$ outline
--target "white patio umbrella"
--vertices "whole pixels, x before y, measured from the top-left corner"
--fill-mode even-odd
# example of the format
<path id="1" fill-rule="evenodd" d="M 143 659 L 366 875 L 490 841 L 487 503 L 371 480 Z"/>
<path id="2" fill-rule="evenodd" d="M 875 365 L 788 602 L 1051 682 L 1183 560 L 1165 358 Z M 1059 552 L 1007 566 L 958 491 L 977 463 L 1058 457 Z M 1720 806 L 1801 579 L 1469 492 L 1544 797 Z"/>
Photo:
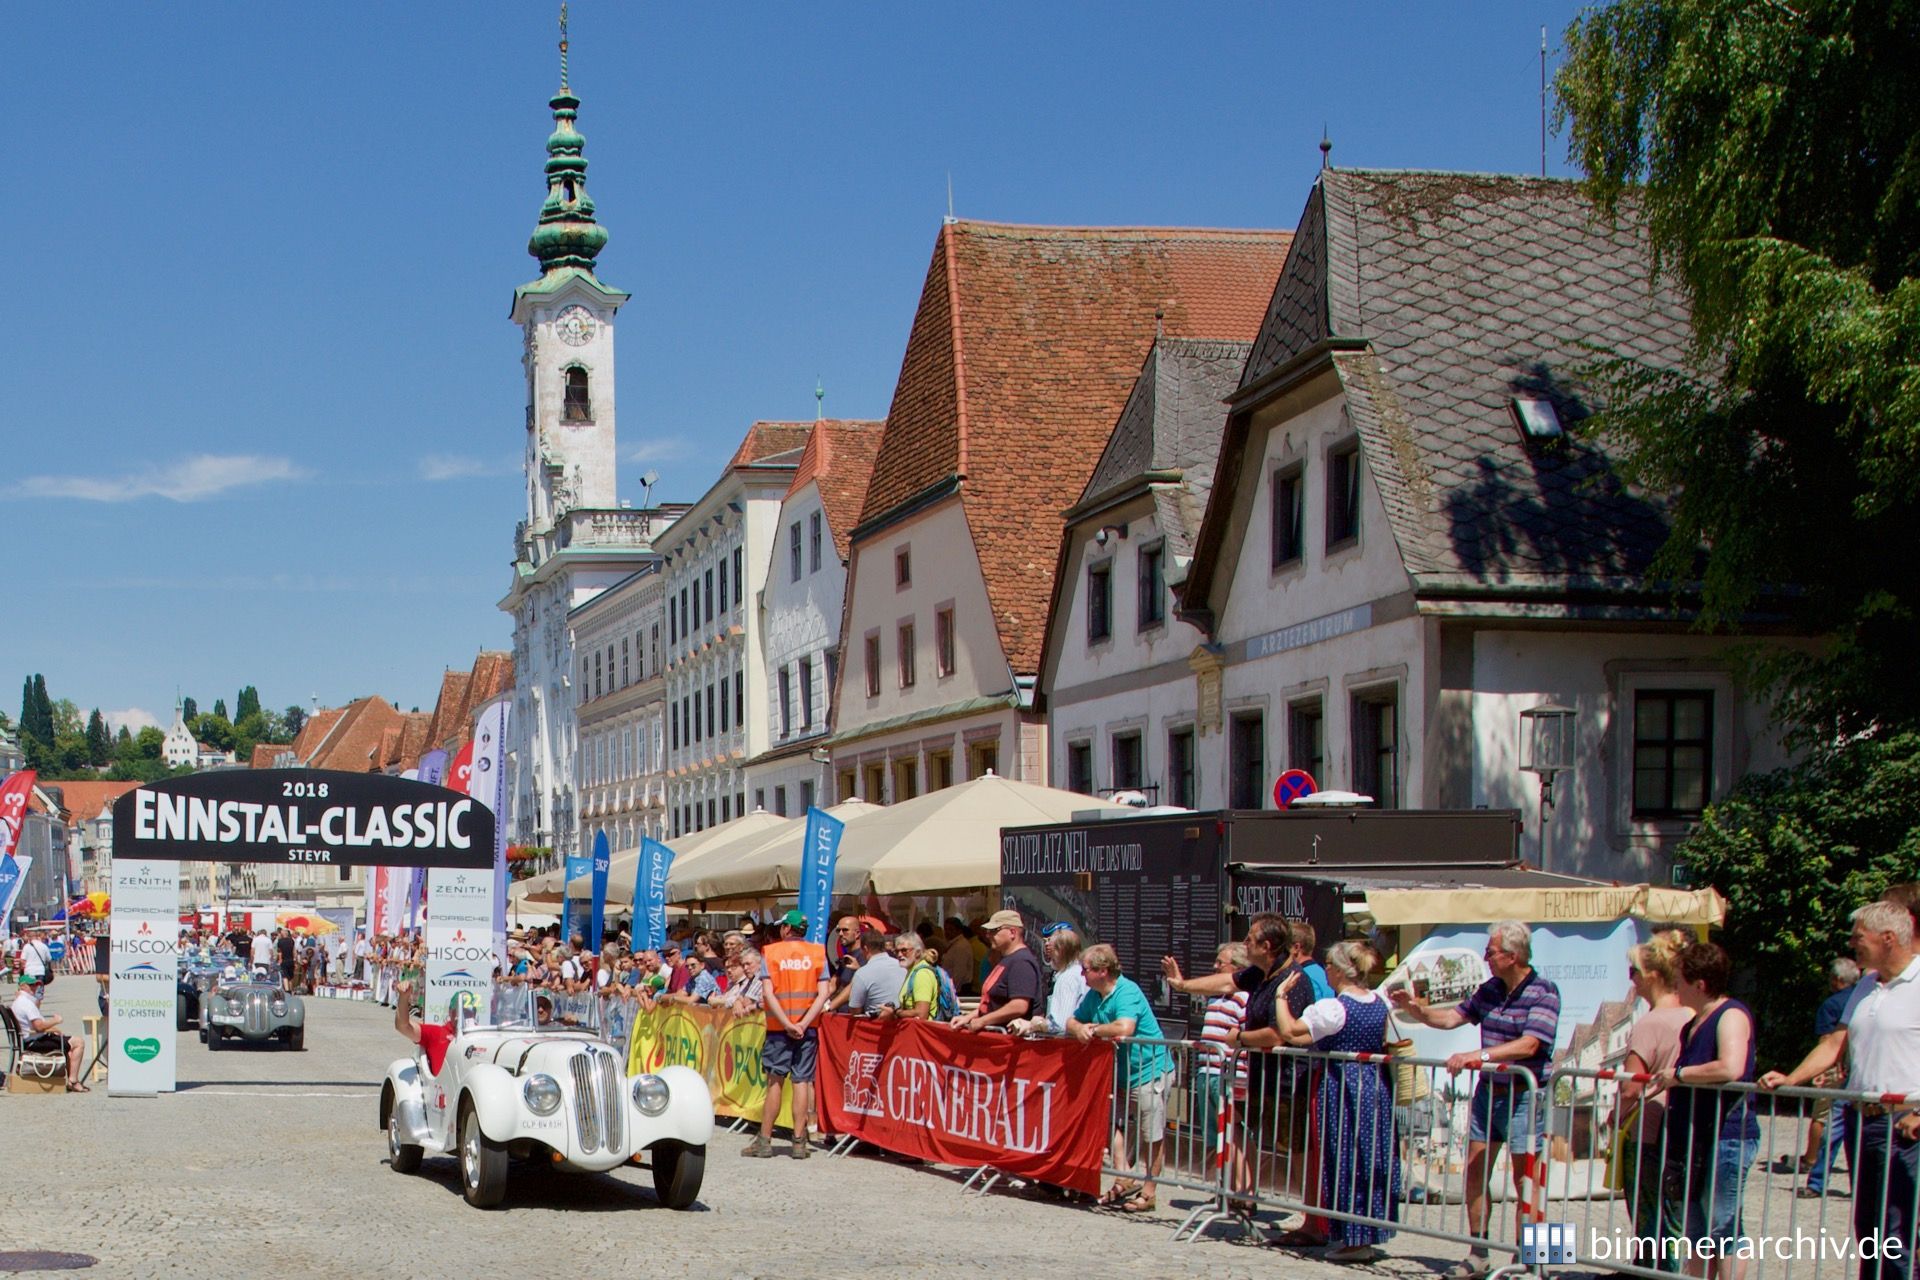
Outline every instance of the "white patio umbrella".
<path id="1" fill-rule="evenodd" d="M 749 898 L 766 899 L 798 891 L 798 860 L 805 841 L 805 818 L 790 819 L 788 825 L 761 833 L 758 839 L 733 842 L 683 867 L 677 860 L 668 879 L 668 900 L 674 902 L 716 902 Z M 824 810 L 827 814 L 851 825 L 885 811 L 884 807 L 854 798 Z"/>
<path id="2" fill-rule="evenodd" d="M 707 829 L 664 841 L 675 851 L 675 868 L 747 835 L 761 836 L 792 821 L 762 810 L 756 811 Z M 591 898 L 592 887 L 591 874 L 578 876 L 566 883 L 563 866 L 518 883 L 509 898 L 534 905 L 559 905 L 569 891 L 575 899 Z M 633 883 L 638 872 L 638 848 L 617 853 L 609 863 L 607 903 L 622 906 L 631 905 Z"/>

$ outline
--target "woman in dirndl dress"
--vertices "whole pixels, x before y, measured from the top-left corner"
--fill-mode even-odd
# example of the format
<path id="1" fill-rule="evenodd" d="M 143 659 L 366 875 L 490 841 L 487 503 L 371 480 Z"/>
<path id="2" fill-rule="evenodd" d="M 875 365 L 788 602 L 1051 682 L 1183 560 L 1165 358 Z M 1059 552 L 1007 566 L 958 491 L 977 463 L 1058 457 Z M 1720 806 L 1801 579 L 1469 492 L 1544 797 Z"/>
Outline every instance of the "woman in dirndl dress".
<path id="1" fill-rule="evenodd" d="M 1326 1261 L 1368 1262 L 1395 1232 L 1379 1223 L 1398 1219 L 1399 1164 L 1394 1122 L 1394 1090 L 1386 1059 L 1390 1005 L 1369 986 L 1369 978 L 1381 965 L 1377 952 L 1364 941 L 1345 941 L 1330 948 L 1324 962 L 1336 995 L 1309 1005 L 1299 1018 L 1292 1017 L 1283 998 L 1277 1002 L 1276 1024 L 1286 1045 L 1311 1047 L 1318 1052 L 1381 1054 L 1379 1062 L 1330 1061 L 1320 1079 L 1316 1128 L 1321 1144 L 1321 1209 L 1337 1215 L 1349 1214 L 1373 1220 L 1364 1223 L 1330 1215 Z M 1285 985 L 1301 980 L 1297 973 Z"/>

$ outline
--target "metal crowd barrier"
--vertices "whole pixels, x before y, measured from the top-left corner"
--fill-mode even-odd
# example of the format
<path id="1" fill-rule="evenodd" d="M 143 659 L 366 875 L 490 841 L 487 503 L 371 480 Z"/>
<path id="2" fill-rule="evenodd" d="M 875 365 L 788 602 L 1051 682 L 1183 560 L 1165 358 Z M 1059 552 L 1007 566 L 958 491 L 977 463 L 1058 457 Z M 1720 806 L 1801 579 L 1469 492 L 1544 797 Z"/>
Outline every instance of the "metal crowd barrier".
<path id="1" fill-rule="evenodd" d="M 1204 1099 L 1217 1097 L 1223 1062 L 1231 1081 L 1235 1055 L 1198 1042 L 1135 1037 L 1115 1041 L 1110 1137 L 1101 1172 L 1115 1179 L 1197 1191 L 1209 1197 L 1182 1222 L 1180 1232 L 1189 1231 L 1194 1218 L 1225 1213 L 1220 1161 L 1222 1153 L 1216 1117 L 1197 1114 L 1209 1108 Z"/>
<path id="2" fill-rule="evenodd" d="M 1682 1272 L 1712 1271 L 1725 1253 L 1744 1254 L 1745 1280 L 1779 1277 L 1808 1280 L 1911 1275 L 1920 1197 L 1909 1174 L 1900 1193 L 1886 1175 L 1891 1114 L 1905 1099 L 1832 1089 L 1793 1088 L 1765 1091 L 1752 1084 L 1688 1085 L 1656 1096 L 1652 1109 L 1668 1115 L 1649 1121 L 1645 1090 L 1651 1077 L 1624 1072 L 1568 1069 L 1553 1076 L 1557 1161 L 1548 1216 L 1572 1225 L 1582 1264 L 1654 1279 Z M 1688 1107 L 1693 1133 L 1676 1136 L 1670 1113 Z M 1915 1166 L 1915 1143 L 1900 1143 L 1908 1170 Z"/>

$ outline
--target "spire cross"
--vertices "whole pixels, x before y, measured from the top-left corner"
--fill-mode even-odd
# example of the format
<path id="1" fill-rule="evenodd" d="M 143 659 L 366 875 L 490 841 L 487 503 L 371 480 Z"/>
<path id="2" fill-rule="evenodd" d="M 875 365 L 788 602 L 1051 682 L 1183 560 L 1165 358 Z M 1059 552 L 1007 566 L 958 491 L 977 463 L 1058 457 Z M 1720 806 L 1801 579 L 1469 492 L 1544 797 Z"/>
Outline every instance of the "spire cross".
<path id="1" fill-rule="evenodd" d="M 560 79 L 562 92 L 566 92 L 568 88 L 568 67 L 567 63 L 568 47 L 568 6 L 564 2 L 560 5 L 559 18 L 560 39 L 559 43 L 560 61 Z"/>

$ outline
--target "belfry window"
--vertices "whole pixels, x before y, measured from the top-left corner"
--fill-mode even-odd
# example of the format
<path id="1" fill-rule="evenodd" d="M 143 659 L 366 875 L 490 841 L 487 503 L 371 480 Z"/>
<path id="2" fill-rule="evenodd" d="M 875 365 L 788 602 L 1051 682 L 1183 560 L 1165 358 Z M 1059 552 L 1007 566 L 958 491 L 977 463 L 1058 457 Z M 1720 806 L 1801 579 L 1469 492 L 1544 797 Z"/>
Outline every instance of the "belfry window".
<path id="1" fill-rule="evenodd" d="M 588 373 L 584 368 L 572 366 L 565 371 L 566 381 L 562 420 L 569 422 L 587 422 L 592 420 Z"/>

